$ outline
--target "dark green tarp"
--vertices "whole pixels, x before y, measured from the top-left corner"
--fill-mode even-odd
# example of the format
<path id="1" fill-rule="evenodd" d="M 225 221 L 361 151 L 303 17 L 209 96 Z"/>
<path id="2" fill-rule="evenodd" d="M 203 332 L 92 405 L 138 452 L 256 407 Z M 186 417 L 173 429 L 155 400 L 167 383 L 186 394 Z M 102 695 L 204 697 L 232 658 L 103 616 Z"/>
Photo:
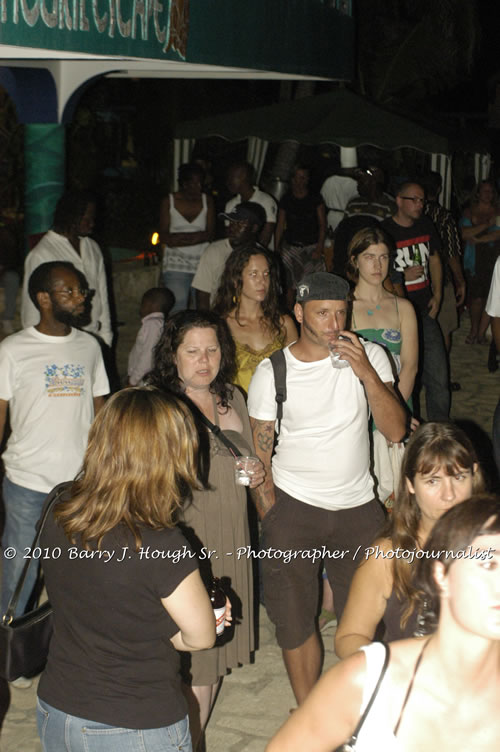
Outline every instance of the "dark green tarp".
<path id="1" fill-rule="evenodd" d="M 276 142 L 291 140 L 306 144 L 332 143 L 345 147 L 371 145 L 384 149 L 394 149 L 402 147 L 409 147 L 426 152 L 448 154 L 450 150 L 448 139 L 414 122 L 380 107 L 346 89 L 339 89 L 332 92 L 258 108 L 179 123 L 175 131 L 175 138 L 199 138 L 219 136 L 231 141 L 243 140 L 249 137 L 257 137 L 267 141 Z"/>

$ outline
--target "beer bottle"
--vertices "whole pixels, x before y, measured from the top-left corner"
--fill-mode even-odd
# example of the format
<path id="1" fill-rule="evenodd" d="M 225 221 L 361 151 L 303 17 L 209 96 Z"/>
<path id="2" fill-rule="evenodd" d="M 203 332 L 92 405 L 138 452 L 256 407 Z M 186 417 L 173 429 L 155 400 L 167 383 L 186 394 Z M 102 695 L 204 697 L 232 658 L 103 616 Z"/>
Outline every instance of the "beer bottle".
<path id="1" fill-rule="evenodd" d="M 223 634 L 225 626 L 226 596 L 220 582 L 219 578 L 213 577 L 209 590 L 209 596 L 213 607 L 216 624 L 216 633 L 217 637 Z"/>
<path id="2" fill-rule="evenodd" d="M 419 247 L 417 245 L 413 246 L 414 250 L 413 257 L 413 265 L 422 265 L 422 259 Z"/>

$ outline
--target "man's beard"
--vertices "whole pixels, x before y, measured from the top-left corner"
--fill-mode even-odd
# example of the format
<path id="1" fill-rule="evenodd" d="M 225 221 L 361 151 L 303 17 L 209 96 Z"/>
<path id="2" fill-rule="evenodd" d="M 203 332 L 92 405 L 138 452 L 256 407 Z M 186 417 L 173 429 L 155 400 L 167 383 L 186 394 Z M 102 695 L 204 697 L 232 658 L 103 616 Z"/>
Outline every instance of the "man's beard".
<path id="1" fill-rule="evenodd" d="M 56 321 L 74 328 L 82 328 L 90 324 L 91 320 L 91 308 L 90 301 L 85 300 L 83 310 L 79 313 L 68 311 L 60 307 L 57 302 L 53 301 L 53 315 Z"/>

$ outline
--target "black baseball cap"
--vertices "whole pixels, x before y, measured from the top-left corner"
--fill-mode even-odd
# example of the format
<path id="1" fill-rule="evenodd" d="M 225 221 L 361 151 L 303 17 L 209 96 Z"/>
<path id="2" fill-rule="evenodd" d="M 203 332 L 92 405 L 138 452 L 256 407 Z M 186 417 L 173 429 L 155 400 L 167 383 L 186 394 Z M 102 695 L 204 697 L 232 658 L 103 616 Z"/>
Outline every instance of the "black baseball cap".
<path id="1" fill-rule="evenodd" d="M 304 276 L 297 286 L 296 295 L 296 302 L 303 303 L 313 300 L 347 300 L 350 289 L 349 283 L 343 278 L 337 275 L 327 272 L 317 272 Z"/>
<path id="2" fill-rule="evenodd" d="M 266 222 L 266 214 L 264 209 L 259 203 L 249 201 L 239 203 L 230 213 L 220 213 L 219 216 L 230 221 L 238 221 L 247 220 L 253 224 L 259 225 L 259 230 Z"/>

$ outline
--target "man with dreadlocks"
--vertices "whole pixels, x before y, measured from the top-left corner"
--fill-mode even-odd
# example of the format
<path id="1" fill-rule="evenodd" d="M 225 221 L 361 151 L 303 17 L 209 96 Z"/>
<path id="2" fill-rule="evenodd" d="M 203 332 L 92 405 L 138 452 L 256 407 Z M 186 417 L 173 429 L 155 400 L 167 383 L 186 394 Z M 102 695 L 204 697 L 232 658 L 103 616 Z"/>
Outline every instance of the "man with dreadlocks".
<path id="1" fill-rule="evenodd" d="M 39 313 L 33 304 L 28 293 L 28 281 L 33 271 L 42 263 L 54 261 L 70 262 L 79 271 L 85 275 L 90 288 L 94 292 L 91 303 L 91 322 L 83 329 L 99 336 L 109 347 L 112 343 L 113 335 L 111 327 L 106 278 L 102 254 L 97 243 L 89 237 L 93 229 L 95 217 L 95 199 L 87 192 L 68 191 L 58 201 L 54 216 L 53 229 L 49 230 L 27 256 L 25 260 L 21 310 L 21 320 L 24 328 L 37 324 L 39 320 Z"/>

